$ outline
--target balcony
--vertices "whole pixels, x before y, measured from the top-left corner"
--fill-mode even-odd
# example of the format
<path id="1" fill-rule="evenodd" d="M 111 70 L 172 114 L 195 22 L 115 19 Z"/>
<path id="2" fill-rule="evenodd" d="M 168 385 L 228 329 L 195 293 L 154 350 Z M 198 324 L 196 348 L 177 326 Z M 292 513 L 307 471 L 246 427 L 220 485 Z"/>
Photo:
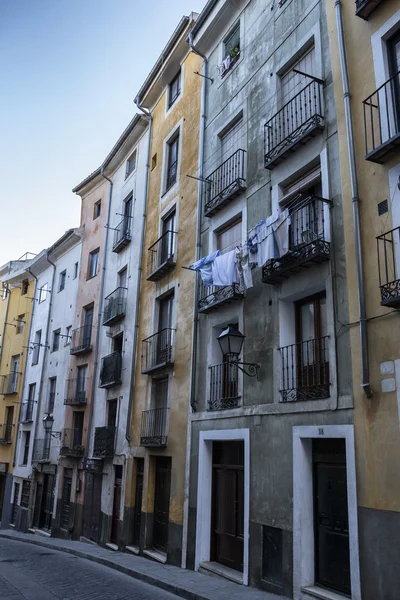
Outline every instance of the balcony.
<path id="1" fill-rule="evenodd" d="M 20 373 L 13 371 L 8 374 L 0 376 L 0 393 L 4 395 L 9 395 L 17 393 L 18 382 Z"/>
<path id="2" fill-rule="evenodd" d="M 87 401 L 87 386 L 89 378 L 82 378 L 74 378 L 66 380 L 66 387 L 65 392 L 64 405 L 75 406 L 82 406 L 86 405 Z"/>
<path id="3" fill-rule="evenodd" d="M 48 461 L 50 456 L 50 447 L 51 437 L 49 436 L 43 439 L 35 439 L 33 449 L 32 462 Z"/>
<path id="4" fill-rule="evenodd" d="M 210 366 L 210 386 L 209 409 L 210 411 L 229 409 L 237 407 L 240 396 L 238 390 L 238 365 L 227 362 L 226 363 Z"/>
<path id="5" fill-rule="evenodd" d="M 168 441 L 168 424 L 169 408 L 164 407 L 142 412 L 140 439 L 140 445 L 147 447 L 155 447 L 166 446 Z"/>
<path id="6" fill-rule="evenodd" d="M 173 365 L 173 358 L 174 330 L 175 329 L 167 328 L 162 330 L 142 341 L 141 373 L 145 374 L 150 374 Z"/>
<path id="7" fill-rule="evenodd" d="M 29 400 L 27 400 L 24 404 L 23 402 L 22 411 L 22 415 L 21 419 L 23 423 L 28 423 L 33 421 L 33 414 L 34 402 Z"/>
<path id="8" fill-rule="evenodd" d="M 246 150 L 239 149 L 206 178 L 203 188 L 203 193 L 204 213 L 206 217 L 210 217 L 218 211 L 232 199 L 246 189 L 246 177 L 245 173 L 246 161 Z"/>
<path id="9" fill-rule="evenodd" d="M 329 234 L 329 221 L 328 212 L 331 201 L 311 195 L 298 195 L 288 207 L 290 216 L 289 237 L 289 251 L 281 257 L 272 259 L 266 263 L 262 271 L 262 282 L 269 284 L 276 284 L 295 274 L 328 260 L 330 255 L 330 243 L 327 239 Z"/>
<path id="10" fill-rule="evenodd" d="M 111 326 L 124 318 L 126 313 L 127 289 L 123 287 L 119 287 L 115 290 L 105 298 L 105 305 L 103 317 L 103 325 Z"/>
<path id="11" fill-rule="evenodd" d="M 104 388 L 110 388 L 117 385 L 121 385 L 122 358 L 122 354 L 116 351 L 104 357 L 103 357 L 101 366 L 99 387 Z"/>
<path id="12" fill-rule="evenodd" d="M 199 289 L 198 311 L 202 313 L 207 313 L 222 305 L 231 303 L 232 301 L 243 300 L 244 292 L 240 285 L 235 283 L 230 286 L 205 286 L 200 278 Z"/>
<path id="13" fill-rule="evenodd" d="M 11 444 L 12 440 L 12 431 L 13 425 L 11 424 L 2 424 L 4 425 L 0 425 L 0 444 Z"/>
<path id="14" fill-rule="evenodd" d="M 368 20 L 369 17 L 376 8 L 383 3 L 384 0 L 356 0 L 356 15 L 364 19 L 364 20 Z"/>
<path id="15" fill-rule="evenodd" d="M 84 453 L 84 447 L 82 444 L 82 429 L 78 428 L 73 428 L 69 429 L 63 429 L 61 438 L 61 442 L 60 455 L 70 457 L 82 457 Z"/>
<path id="16" fill-rule="evenodd" d="M 113 244 L 112 251 L 118 253 L 123 250 L 127 244 L 131 241 L 131 216 L 126 216 L 116 227 L 114 233 L 114 239 Z"/>
<path id="17" fill-rule="evenodd" d="M 147 280 L 153 281 L 157 281 L 161 279 L 175 268 L 176 264 L 175 252 L 176 244 L 176 239 L 177 233 L 173 231 L 166 231 L 148 250 L 147 273 Z"/>
<path id="18" fill-rule="evenodd" d="M 400 147 L 400 71 L 376 90 L 373 94 L 363 101 L 366 160 L 380 164 L 386 162 L 390 157 L 399 153 Z"/>
<path id="19" fill-rule="evenodd" d="M 265 168 L 272 169 L 285 159 L 288 155 L 304 145 L 311 137 L 315 137 L 324 127 L 323 94 L 324 81 L 318 80 L 313 80 L 282 107 L 265 125 L 264 133 L 265 151 Z"/>
<path id="20" fill-rule="evenodd" d="M 99 427 L 95 428 L 94 445 L 93 453 L 93 457 L 100 458 L 112 458 L 114 455 L 114 448 L 115 434 L 116 428 L 112 426 L 106 426 L 104 427 Z"/>
<path id="21" fill-rule="evenodd" d="M 323 337 L 293 344 L 285 347 L 280 348 L 282 371 L 282 383 L 281 394 L 282 402 L 288 402 L 323 399 L 329 398 L 330 393 L 329 370 L 329 336 Z"/>
<path id="22" fill-rule="evenodd" d="M 91 339 L 92 329 L 92 324 L 88 325 L 85 325 L 72 331 L 71 343 L 70 350 L 70 354 L 73 355 L 88 353 L 92 351 Z"/>
<path id="23" fill-rule="evenodd" d="M 377 245 L 379 282 L 381 298 L 381 305 L 394 308 L 400 308 L 400 274 L 399 270 L 400 260 L 400 226 L 377 237 Z"/>

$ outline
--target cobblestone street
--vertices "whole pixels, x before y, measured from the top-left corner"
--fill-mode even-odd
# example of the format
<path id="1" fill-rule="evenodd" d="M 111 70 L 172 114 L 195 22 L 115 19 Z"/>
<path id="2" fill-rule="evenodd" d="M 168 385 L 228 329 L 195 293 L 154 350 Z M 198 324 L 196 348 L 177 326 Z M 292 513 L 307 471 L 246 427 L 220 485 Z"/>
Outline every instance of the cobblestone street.
<path id="1" fill-rule="evenodd" d="M 0 544 L 0 600 L 78 600 L 176 600 L 176 596 L 103 566 L 75 556 L 13 540 L 1 539 Z"/>

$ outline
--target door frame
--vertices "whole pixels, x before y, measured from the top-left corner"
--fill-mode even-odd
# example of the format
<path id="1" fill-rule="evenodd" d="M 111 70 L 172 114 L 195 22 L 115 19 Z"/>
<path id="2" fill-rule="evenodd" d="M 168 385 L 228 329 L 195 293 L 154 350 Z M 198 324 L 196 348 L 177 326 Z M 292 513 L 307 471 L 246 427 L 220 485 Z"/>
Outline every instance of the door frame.
<path id="1" fill-rule="evenodd" d="M 212 441 L 244 441 L 244 541 L 243 564 L 243 585 L 248 585 L 249 555 L 250 479 L 250 429 L 230 429 L 228 430 L 200 431 L 199 442 L 199 455 L 197 497 L 196 539 L 195 548 L 195 571 L 199 570 L 201 563 L 210 561 L 211 529 L 212 499 Z"/>
<path id="2" fill-rule="evenodd" d="M 349 527 L 351 593 L 351 600 L 361 600 L 361 594 L 359 556 L 356 472 L 353 425 L 324 425 L 322 426 L 301 426 L 293 427 L 293 584 L 294 600 L 312 600 L 316 596 L 307 594 L 307 588 L 315 586 L 315 571 L 314 550 L 315 546 L 314 531 L 313 465 L 312 454 L 312 439 L 337 438 L 345 440 L 346 448 L 347 490 Z"/>

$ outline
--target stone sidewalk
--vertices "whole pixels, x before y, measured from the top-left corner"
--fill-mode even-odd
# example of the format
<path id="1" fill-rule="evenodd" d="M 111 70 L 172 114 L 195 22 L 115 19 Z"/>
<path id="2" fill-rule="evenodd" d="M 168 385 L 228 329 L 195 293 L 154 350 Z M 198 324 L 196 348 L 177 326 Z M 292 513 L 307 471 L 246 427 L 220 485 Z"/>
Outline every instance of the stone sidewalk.
<path id="1" fill-rule="evenodd" d="M 104 548 L 94 544 L 77 541 L 63 540 L 56 538 L 48 538 L 33 534 L 24 534 L 11 530 L 0 530 L 0 537 L 24 542 L 72 554 L 79 557 L 104 565 L 174 594 L 187 600 L 286 600 L 281 596 L 279 596 L 236 584 L 218 577 L 210 576 L 189 570 L 183 570 L 174 566 L 164 565 L 146 558 L 128 553 L 116 552 Z"/>

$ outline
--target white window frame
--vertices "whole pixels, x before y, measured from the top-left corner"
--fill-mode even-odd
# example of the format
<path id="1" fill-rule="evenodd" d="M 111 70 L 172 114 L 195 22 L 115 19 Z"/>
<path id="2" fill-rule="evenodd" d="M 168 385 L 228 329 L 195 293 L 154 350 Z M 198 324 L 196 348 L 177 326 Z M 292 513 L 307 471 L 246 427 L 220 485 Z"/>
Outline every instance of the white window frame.
<path id="1" fill-rule="evenodd" d="M 138 158 L 138 149 L 136 146 L 126 161 L 125 172 L 125 180 L 126 180 L 132 175 L 136 172 L 137 168 Z M 133 169 L 129 170 L 130 163 L 133 159 L 134 156 L 135 158 L 135 165 Z"/>
<path id="2" fill-rule="evenodd" d="M 161 178 L 160 201 L 162 203 L 169 201 L 172 196 L 176 193 L 180 183 L 180 172 L 182 156 L 183 121 L 183 117 L 168 134 L 163 141 L 163 150 L 162 173 Z M 177 131 L 179 136 L 177 170 L 176 183 L 167 190 L 166 188 L 168 166 L 169 148 L 169 144 L 173 139 L 177 133 Z"/>
<path id="3" fill-rule="evenodd" d="M 59 287 L 58 292 L 60 292 L 64 290 L 66 285 L 67 273 L 66 269 L 64 269 L 59 275 Z M 64 285 L 61 287 L 62 283 Z"/>
<path id="4" fill-rule="evenodd" d="M 172 81 L 178 73 L 178 71 L 176 71 L 175 75 L 168 84 L 165 95 L 165 116 L 171 113 L 172 111 L 179 102 L 183 96 L 184 90 L 184 63 L 181 63 L 179 68 L 180 74 L 180 91 L 177 97 L 173 103 L 169 106 L 170 98 L 170 85 Z"/>

